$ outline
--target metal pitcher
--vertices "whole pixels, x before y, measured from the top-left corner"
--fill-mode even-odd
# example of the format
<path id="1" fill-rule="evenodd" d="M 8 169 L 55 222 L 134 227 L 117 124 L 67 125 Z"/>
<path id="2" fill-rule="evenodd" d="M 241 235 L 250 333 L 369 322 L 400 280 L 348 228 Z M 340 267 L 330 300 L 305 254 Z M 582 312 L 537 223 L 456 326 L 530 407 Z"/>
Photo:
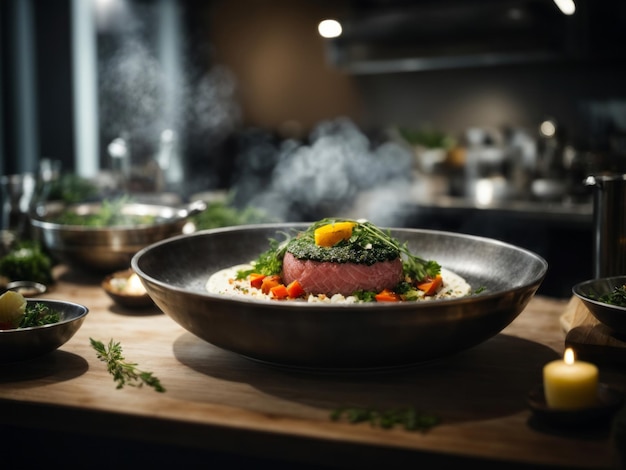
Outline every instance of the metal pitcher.
<path id="1" fill-rule="evenodd" d="M 593 243 L 593 278 L 601 278 L 622 275 L 626 274 L 626 174 L 606 174 L 589 176 L 584 181 L 585 185 L 594 187 L 593 204 L 593 220 L 594 224 Z"/>

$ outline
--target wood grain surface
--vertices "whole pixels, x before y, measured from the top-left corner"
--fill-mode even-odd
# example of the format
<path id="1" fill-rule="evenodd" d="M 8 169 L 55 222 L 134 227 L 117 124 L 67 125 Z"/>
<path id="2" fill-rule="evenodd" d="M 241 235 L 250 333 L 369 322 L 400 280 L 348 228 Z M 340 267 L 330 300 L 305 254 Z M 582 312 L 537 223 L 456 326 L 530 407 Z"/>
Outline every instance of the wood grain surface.
<path id="1" fill-rule="evenodd" d="M 567 334 L 565 342 L 576 350 L 579 357 L 598 363 L 621 365 L 626 364 L 626 335 L 616 333 L 607 326 L 601 323 L 593 316 L 580 299 L 574 296 L 569 302 L 562 316 L 562 324 Z"/>
<path id="2" fill-rule="evenodd" d="M 562 355 L 566 337 L 560 319 L 570 302 L 537 296 L 509 327 L 487 342 L 449 358 L 402 369 L 336 374 L 303 372 L 261 364 L 215 347 L 187 332 L 154 307 L 144 310 L 129 310 L 114 304 L 100 286 L 100 277 L 73 272 L 62 267 L 55 273 L 58 281 L 44 297 L 80 302 L 91 309 L 82 327 L 71 340 L 55 352 L 38 359 L 20 363 L 0 364 L 0 425 L 82 433 L 147 442 L 164 446 L 177 446 L 332 467 L 366 468 L 397 464 L 482 463 L 484 468 L 536 466 L 568 468 L 615 468 L 615 455 L 608 424 L 596 427 L 582 426 L 556 427 L 536 419 L 527 405 L 528 392 L 541 381 L 542 365 Z M 399 428 L 388 429 L 329 419 L 332 410 L 348 405 L 387 409 L 410 407 L 442 418 L 441 424 L 427 432 L 414 432 Z M 146 387 L 117 387 L 90 344 L 90 337 L 107 343 L 111 338 L 121 344 L 125 358 L 157 376 L 167 390 L 163 394 Z M 601 380 L 622 391 L 626 389 L 626 376 L 621 369 L 601 364 Z"/>

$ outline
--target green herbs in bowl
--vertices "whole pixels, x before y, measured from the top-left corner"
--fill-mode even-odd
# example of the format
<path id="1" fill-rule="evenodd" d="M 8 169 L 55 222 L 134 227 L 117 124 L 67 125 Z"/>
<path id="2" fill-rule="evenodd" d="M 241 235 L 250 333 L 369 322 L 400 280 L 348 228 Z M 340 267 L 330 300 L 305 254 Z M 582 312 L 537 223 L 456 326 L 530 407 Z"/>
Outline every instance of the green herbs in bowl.
<path id="1" fill-rule="evenodd" d="M 71 339 L 83 323 L 88 311 L 87 307 L 75 303 L 57 300 L 41 299 L 26 299 L 19 293 L 12 291 L 8 291 L 0 296 L 0 363 L 13 362 L 31 359 L 47 354 L 57 349 Z"/>
<path id="2" fill-rule="evenodd" d="M 114 227 L 150 225 L 159 221 L 158 214 L 147 212 L 145 213 L 137 211 L 127 210 L 132 201 L 123 197 L 116 199 L 108 200 L 106 199 L 96 206 L 88 210 L 76 210 L 71 207 L 66 208 L 49 220 L 54 223 L 64 225 L 107 228 Z"/>
<path id="3" fill-rule="evenodd" d="M 572 292 L 580 299 L 596 319 L 616 332 L 621 333 L 626 333 L 626 275 L 587 280 L 577 284 L 572 288 Z"/>
<path id="4" fill-rule="evenodd" d="M 206 204 L 200 200 L 181 206 L 176 206 L 130 202 L 126 200 L 112 201 L 101 201 L 68 205 L 57 201 L 38 206 L 30 218 L 36 236 L 57 261 L 92 272 L 100 272 L 109 273 L 128 268 L 132 257 L 135 253 L 146 246 L 169 237 L 182 234 L 189 217 L 206 209 Z"/>

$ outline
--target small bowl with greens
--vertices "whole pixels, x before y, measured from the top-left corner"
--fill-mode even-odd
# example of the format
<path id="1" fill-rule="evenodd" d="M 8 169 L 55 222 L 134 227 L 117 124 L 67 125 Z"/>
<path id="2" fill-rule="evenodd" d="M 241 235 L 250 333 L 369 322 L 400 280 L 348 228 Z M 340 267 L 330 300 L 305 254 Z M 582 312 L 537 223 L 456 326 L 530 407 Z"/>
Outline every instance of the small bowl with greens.
<path id="1" fill-rule="evenodd" d="M 616 332 L 621 333 L 626 333 L 626 275 L 617 276 L 586 280 L 575 285 L 572 289 L 573 294 L 577 296 L 584 304 L 596 319 Z"/>
<path id="2" fill-rule="evenodd" d="M 8 290 L 0 296 L 0 363 L 6 363 L 32 359 L 49 353 L 57 349 L 70 340 L 82 325 L 88 312 L 88 308 L 82 305 L 66 301 L 45 299 L 27 299 L 18 292 Z"/>
<path id="3" fill-rule="evenodd" d="M 133 255 L 142 248 L 156 242 L 182 233 L 191 216 L 206 210 L 206 203 L 198 201 L 179 206 L 141 203 L 127 198 L 119 198 L 94 202 L 69 204 L 55 201 L 38 206 L 31 215 L 31 221 L 36 237 L 55 259 L 63 263 L 93 272 L 108 273 L 128 268 Z"/>

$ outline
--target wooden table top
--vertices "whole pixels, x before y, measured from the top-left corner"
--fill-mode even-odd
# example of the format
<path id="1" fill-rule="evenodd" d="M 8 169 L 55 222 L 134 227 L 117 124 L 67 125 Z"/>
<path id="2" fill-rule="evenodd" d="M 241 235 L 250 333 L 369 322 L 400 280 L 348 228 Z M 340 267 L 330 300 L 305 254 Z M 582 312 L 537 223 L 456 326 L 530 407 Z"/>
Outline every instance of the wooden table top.
<path id="1" fill-rule="evenodd" d="M 441 463 L 459 461 L 552 466 L 566 468 L 612 468 L 615 464 L 615 452 L 608 426 L 555 428 L 537 420 L 527 405 L 528 392 L 540 382 L 543 364 L 563 355 L 565 333 L 559 320 L 569 301 L 536 296 L 513 323 L 493 339 L 452 357 L 413 367 L 385 371 L 342 374 L 305 373 L 261 364 L 210 345 L 184 330 L 155 307 L 144 310 L 131 310 L 116 306 L 100 287 L 101 278 L 76 273 L 62 267 L 56 272 L 58 281 L 44 297 L 74 301 L 86 305 L 90 311 L 80 331 L 60 349 L 44 357 L 22 363 L 0 364 L 0 425 L 90 433 L 174 445 L 326 466 L 367 467 L 398 463 Z M 331 411 L 346 405 L 372 407 L 383 410 L 410 407 L 440 417 L 442 423 L 426 432 L 409 431 L 397 426 L 390 429 L 330 420 Z M 119 389 L 91 346 L 90 337 L 106 343 L 111 339 L 121 344 L 125 358 L 157 376 L 167 391 L 161 394 L 148 387 L 126 387 Z M 600 379 L 621 391 L 626 390 L 626 373 L 607 365 L 600 366 Z"/>

